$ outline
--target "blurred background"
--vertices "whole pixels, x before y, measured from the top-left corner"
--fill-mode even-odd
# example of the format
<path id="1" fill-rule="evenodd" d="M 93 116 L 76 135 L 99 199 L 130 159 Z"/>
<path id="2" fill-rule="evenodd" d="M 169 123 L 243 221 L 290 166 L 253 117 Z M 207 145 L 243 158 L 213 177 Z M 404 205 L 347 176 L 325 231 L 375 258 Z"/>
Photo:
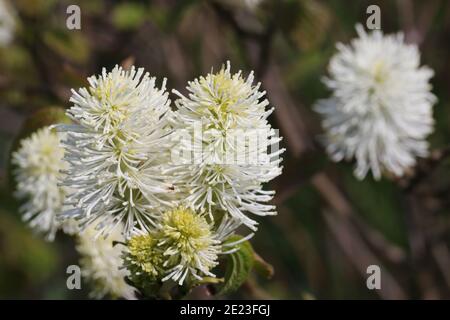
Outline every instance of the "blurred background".
<path id="1" fill-rule="evenodd" d="M 32 233 L 21 220 L 11 190 L 9 164 L 10 150 L 31 126 L 27 119 L 34 113 L 51 106 L 69 108 L 70 89 L 86 85 L 86 77 L 118 64 L 140 66 L 159 78 L 168 77 L 168 87 L 184 92 L 187 81 L 219 67 L 229 59 L 235 72 L 242 69 L 245 75 L 254 70 L 275 109 L 270 121 L 284 135 L 284 173 L 269 186 L 278 192 L 273 202 L 278 206 L 279 216 L 260 219 L 260 229 L 252 241 L 256 251 L 274 266 L 275 274 L 270 280 L 254 276 L 232 298 L 313 299 L 450 299 L 450 204 L 449 200 L 450 176 L 448 153 L 450 141 L 450 1 L 441 0 L 418 1 L 406 0 L 372 1 L 248 0 L 197 1 L 189 0 L 118 1 L 100 0 L 0 0 L 0 298 L 66 299 L 87 298 L 89 290 L 84 284 L 82 290 L 68 290 L 66 286 L 66 267 L 79 261 L 72 239 L 59 233 L 53 244 Z M 347 42 L 355 36 L 355 23 L 366 24 L 366 8 L 375 3 L 381 8 L 381 26 L 385 33 L 404 31 L 408 42 L 415 42 L 421 47 L 422 63 L 434 68 L 433 89 L 439 100 L 434 109 L 435 131 L 429 139 L 433 157 L 420 162 L 409 178 L 398 180 L 385 178 L 377 183 L 370 176 L 360 182 L 352 175 L 352 163 L 331 163 L 316 140 L 320 130 L 319 118 L 311 109 L 314 102 L 329 95 L 321 81 L 337 42 Z M 77 4 L 81 10 L 81 31 L 66 28 L 67 6 Z M 367 267 L 374 264 L 381 267 L 381 290 L 367 290 Z M 202 297 L 197 291 L 192 297 Z"/>

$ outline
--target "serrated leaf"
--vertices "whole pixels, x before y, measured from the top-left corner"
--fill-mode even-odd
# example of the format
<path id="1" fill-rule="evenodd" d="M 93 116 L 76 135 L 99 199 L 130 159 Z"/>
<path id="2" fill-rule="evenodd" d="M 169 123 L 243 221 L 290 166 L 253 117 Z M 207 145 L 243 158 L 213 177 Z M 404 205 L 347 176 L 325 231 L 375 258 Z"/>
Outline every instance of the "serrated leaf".
<path id="1" fill-rule="evenodd" d="M 224 283 L 217 287 L 217 295 L 224 295 L 236 291 L 247 279 L 251 270 L 253 269 L 254 263 L 254 251 L 251 245 L 248 241 L 244 241 L 236 245 L 239 250 L 231 254 L 227 255 L 227 264 L 224 277 Z M 236 242 L 242 239 L 242 237 L 235 235 L 230 238 L 226 243 L 231 243 Z"/>

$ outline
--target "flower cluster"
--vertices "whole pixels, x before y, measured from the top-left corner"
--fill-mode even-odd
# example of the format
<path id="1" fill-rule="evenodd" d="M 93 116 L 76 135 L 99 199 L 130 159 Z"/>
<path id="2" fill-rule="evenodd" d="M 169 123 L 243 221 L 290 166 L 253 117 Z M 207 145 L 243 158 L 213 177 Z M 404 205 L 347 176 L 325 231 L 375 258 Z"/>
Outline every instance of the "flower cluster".
<path id="1" fill-rule="evenodd" d="M 88 79 L 90 87 L 74 91 L 71 101 L 75 104 L 66 112 L 75 124 L 59 126 L 60 130 L 66 133 L 66 138 L 63 142 L 66 152 L 65 158 L 70 165 L 63 185 L 71 187 L 74 192 L 68 195 L 67 202 L 74 208 L 65 212 L 65 216 L 77 219 L 82 227 L 95 224 L 106 234 L 117 228 L 119 224 L 124 223 L 125 236 L 129 236 L 133 228 L 137 227 L 148 230 L 154 224 L 162 206 L 167 205 L 166 195 L 170 190 L 170 185 L 161 173 L 161 165 L 168 162 L 168 134 L 170 130 L 167 123 L 171 113 L 164 80 L 161 90 L 155 87 L 155 78 L 151 78 L 143 69 L 125 71 L 117 66 L 109 73 L 104 69 L 102 75 L 98 77 L 94 76 Z"/>
<path id="2" fill-rule="evenodd" d="M 179 285 L 199 283 L 205 277 L 214 277 L 213 269 L 218 265 L 218 255 L 232 252 L 231 244 L 226 241 L 242 224 L 256 231 L 256 222 L 247 215 L 276 215 L 275 207 L 266 203 L 272 199 L 274 192 L 263 190 L 263 185 L 281 173 L 279 156 L 284 150 L 271 151 L 270 147 L 281 141 L 266 119 L 274 109 L 267 109 L 268 103 L 263 92 L 259 90 L 261 84 L 253 85 L 253 73 L 246 79 L 239 73 L 232 75 L 229 63 L 218 72 L 189 82 L 189 98 L 177 92 L 176 110 L 172 111 L 164 81 L 161 89 L 156 89 L 155 80 L 141 69 L 132 68 L 127 71 L 117 66 L 110 72 L 103 70 L 102 75 L 88 78 L 90 87 L 74 91 L 71 100 L 73 106 L 66 112 L 74 124 L 63 124 L 56 126 L 64 135 L 65 160 L 69 164 L 61 184 L 71 190 L 65 199 L 70 208 L 61 214 L 61 219 L 76 219 L 81 229 L 93 229 L 100 237 L 121 232 L 126 242 L 124 265 L 130 273 L 129 278 L 137 284 L 142 278 L 160 282 L 171 280 Z M 95 263 L 90 263 L 90 278 L 102 278 L 104 273 Z M 177 153 L 201 155 L 189 161 L 179 161 Z M 184 138 L 186 133 L 193 138 L 194 144 Z M 93 256 L 82 249 L 83 256 Z M 200 136 L 196 131 L 200 127 Z"/>
<path id="3" fill-rule="evenodd" d="M 150 233 L 138 233 L 128 241 L 128 250 L 125 256 L 126 265 L 135 277 L 144 276 L 154 281 L 160 280 L 165 281 L 171 279 L 181 285 L 186 279 L 190 282 L 203 280 L 203 276 L 216 277 L 211 271 L 218 263 L 218 255 L 230 252 L 227 248 L 235 244 L 223 243 L 235 229 L 238 225 L 224 218 L 219 228 L 215 229 L 213 224 L 207 221 L 206 217 L 198 214 L 186 207 L 181 206 L 164 213 L 158 226 Z"/>
<path id="4" fill-rule="evenodd" d="M 53 241 L 57 228 L 65 228 L 77 234 L 77 249 L 81 257 L 82 275 L 93 284 L 93 297 L 101 298 L 108 294 L 114 297 L 135 298 L 136 291 L 125 279 L 130 280 L 138 289 L 155 286 L 157 292 L 163 284 L 191 287 L 200 283 L 213 282 L 220 255 L 233 253 L 240 242 L 247 241 L 254 233 L 241 237 L 234 234 L 241 225 L 255 232 L 258 225 L 257 216 L 276 215 L 276 207 L 270 204 L 275 192 L 265 188 L 267 183 L 282 173 L 282 149 L 277 147 L 281 139 L 267 120 L 273 111 L 259 82 L 254 84 L 254 74 L 232 73 L 229 62 L 219 70 L 188 82 L 185 94 L 173 89 L 176 99 L 172 107 L 165 79 L 159 88 L 155 79 L 142 69 L 117 67 L 88 78 L 88 87 L 72 91 L 71 106 L 66 113 L 72 123 L 42 128 L 21 142 L 20 147 L 12 156 L 16 181 L 16 196 L 24 202 L 20 208 L 24 218 L 32 227 Z M 384 36 L 379 30 L 367 34 L 361 26 L 356 26 L 358 37 L 348 45 L 338 44 L 338 52 L 331 59 L 325 84 L 332 92 L 331 97 L 318 102 L 314 109 L 321 115 L 325 136 L 326 150 L 334 161 L 356 159 L 355 175 L 362 180 L 370 170 L 377 180 L 384 174 L 402 175 L 415 164 L 417 157 L 425 157 L 429 153 L 426 138 L 433 130 L 432 107 L 436 100 L 429 83 L 433 70 L 420 65 L 420 56 L 417 46 L 405 43 L 402 34 Z M 0 25 L 0 45 L 11 37 Z M 254 9 L 260 0 L 247 0 L 240 3 Z M 0 10 L 0 22 L 6 18 Z M 0 0 L 0 9 L 7 2 Z"/>
<path id="5" fill-rule="evenodd" d="M 378 180 L 384 172 L 400 176 L 416 163 L 416 157 L 425 157 L 428 152 L 428 143 L 424 140 L 433 130 L 432 107 L 436 100 L 435 96 L 430 92 L 431 87 L 429 81 L 433 74 L 432 70 L 424 66 L 420 67 L 420 54 L 416 45 L 404 43 L 403 33 L 392 35 L 383 35 L 381 31 L 375 31 L 368 35 L 360 24 L 356 28 L 359 37 L 353 40 L 350 45 L 337 44 L 338 53 L 332 57 L 329 66 L 330 77 L 325 79 L 325 83 L 333 92 L 331 98 L 318 102 L 316 109 L 323 118 L 322 124 L 326 133 L 326 149 L 334 161 L 356 158 L 355 175 L 362 180 L 370 169 L 374 177 Z"/>
<path id="6" fill-rule="evenodd" d="M 272 199 L 274 192 L 263 190 L 262 185 L 281 174 L 280 155 L 284 150 L 268 150 L 268 146 L 275 145 L 281 140 L 266 119 L 274 109 L 267 109 L 269 102 L 264 98 L 265 92 L 259 90 L 261 84 L 253 85 L 253 72 L 245 80 L 240 73 L 232 75 L 229 63 L 216 74 L 209 74 L 189 83 L 188 90 L 190 94 L 186 97 L 177 91 L 173 91 L 180 97 L 175 103 L 178 109 L 175 115 L 174 125 L 178 133 L 187 133 L 195 139 L 194 143 L 178 143 L 181 154 L 193 154 L 193 161 L 187 164 L 180 164 L 173 162 L 169 170 L 181 192 L 187 195 L 186 200 L 195 211 L 202 212 L 206 210 L 212 217 L 212 212 L 218 210 L 223 211 L 232 218 L 240 221 L 251 229 L 256 230 L 256 221 L 249 217 L 247 213 L 263 216 L 276 214 L 275 207 L 266 203 Z M 196 158 L 197 149 L 201 147 L 201 156 Z M 196 133 L 196 127 L 200 127 L 201 134 Z"/>

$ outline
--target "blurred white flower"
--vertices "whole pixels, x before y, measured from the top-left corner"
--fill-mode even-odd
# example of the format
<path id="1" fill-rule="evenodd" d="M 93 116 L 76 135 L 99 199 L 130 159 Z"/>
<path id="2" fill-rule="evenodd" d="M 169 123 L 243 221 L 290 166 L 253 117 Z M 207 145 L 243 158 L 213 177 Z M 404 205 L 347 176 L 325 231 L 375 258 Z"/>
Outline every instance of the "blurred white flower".
<path id="1" fill-rule="evenodd" d="M 80 232 L 80 228 L 78 222 L 74 219 L 61 219 L 60 215 L 62 211 L 58 214 L 57 219 L 60 226 L 60 230 L 61 230 L 66 234 L 71 236 L 75 236 L 76 235 Z"/>
<path id="2" fill-rule="evenodd" d="M 67 163 L 63 160 L 64 150 L 60 144 L 60 135 L 50 130 L 49 127 L 44 127 L 21 141 L 19 149 L 13 153 L 12 162 L 16 167 L 14 173 L 17 184 L 15 195 L 20 199 L 25 201 L 20 208 L 24 220 L 29 222 L 30 226 L 37 231 L 46 235 L 47 240 L 53 240 L 56 232 L 60 225 L 56 217 L 62 212 L 64 199 L 67 189 L 58 186 L 58 181 L 63 175 L 60 171 L 67 168 Z"/>
<path id="3" fill-rule="evenodd" d="M 325 131 L 326 150 L 334 161 L 356 158 L 355 175 L 360 179 L 364 178 L 370 169 L 375 178 L 379 179 L 384 171 L 400 177 L 407 168 L 415 165 L 417 157 L 425 157 L 428 153 L 428 144 L 425 139 L 433 130 L 432 106 L 436 101 L 435 96 L 430 92 L 431 88 L 429 81 L 433 74 L 432 70 L 420 65 L 420 54 L 416 45 L 404 43 L 403 34 L 385 35 L 378 31 L 367 34 L 361 25 L 356 26 L 359 37 L 353 40 L 350 45 L 337 44 L 338 53 L 333 56 L 329 65 L 330 77 L 324 80 L 328 88 L 332 90 L 332 96 L 328 99 L 319 101 L 315 108 L 323 118 L 322 124 Z"/>
<path id="4" fill-rule="evenodd" d="M 113 231 L 107 238 L 101 237 L 97 237 L 98 233 L 94 226 L 90 226 L 78 235 L 76 248 L 80 255 L 80 263 L 82 276 L 86 278 L 92 286 L 91 296 L 95 298 L 100 299 L 108 295 L 115 298 L 135 299 L 135 289 L 126 283 L 124 278 L 128 276 L 128 271 L 123 267 L 122 252 L 123 247 L 119 244 L 113 246 L 113 241 L 124 242 L 125 240 L 121 233 L 121 226 Z"/>
<path id="5" fill-rule="evenodd" d="M 13 40 L 16 23 L 15 18 L 16 14 L 11 5 L 7 0 L 0 0 L 0 46 L 5 46 L 9 44 Z"/>
<path id="6" fill-rule="evenodd" d="M 129 72 L 117 66 L 111 72 L 103 71 L 101 76 L 88 78 L 90 87 L 74 91 L 71 100 L 74 104 L 67 113 L 76 125 L 58 125 L 59 130 L 67 133 L 67 138 L 63 141 L 66 151 L 66 158 L 70 165 L 63 184 L 76 190 L 68 196 L 68 202 L 75 208 L 64 213 L 68 217 L 73 217 L 79 220 L 82 228 L 88 225 L 99 222 L 109 222 L 99 224 L 99 232 L 106 234 L 123 222 L 125 235 L 128 236 L 134 227 L 148 229 L 154 222 L 155 217 L 166 202 L 163 198 L 170 188 L 162 176 L 160 166 L 168 161 L 168 136 L 169 132 L 168 121 L 170 112 L 168 95 L 165 91 L 165 79 L 161 89 L 155 88 L 155 78 L 151 78 L 142 68 L 136 70 L 133 66 Z"/>
<path id="7" fill-rule="evenodd" d="M 185 202 L 197 212 L 207 211 L 211 216 L 214 210 L 222 210 L 254 230 L 257 223 L 245 214 L 250 213 L 262 216 L 276 214 L 275 207 L 266 203 L 272 199 L 274 191 L 263 191 L 263 184 L 278 176 L 281 172 L 279 156 L 284 150 L 268 150 L 268 146 L 275 145 L 281 140 L 266 120 L 274 108 L 265 110 L 269 103 L 264 97 L 266 92 L 260 91 L 260 84 L 253 85 L 253 72 L 245 80 L 240 73 L 230 74 L 230 62 L 217 73 L 212 73 L 190 82 L 187 88 L 190 93 L 187 98 L 177 91 L 173 91 L 181 98 L 176 101 L 177 110 L 173 126 L 177 134 L 194 138 L 194 142 L 182 140 L 173 150 L 176 154 L 193 155 L 192 160 L 181 164 L 172 156 L 172 162 L 166 171 L 172 175 L 174 183 L 180 192 L 185 193 Z"/>

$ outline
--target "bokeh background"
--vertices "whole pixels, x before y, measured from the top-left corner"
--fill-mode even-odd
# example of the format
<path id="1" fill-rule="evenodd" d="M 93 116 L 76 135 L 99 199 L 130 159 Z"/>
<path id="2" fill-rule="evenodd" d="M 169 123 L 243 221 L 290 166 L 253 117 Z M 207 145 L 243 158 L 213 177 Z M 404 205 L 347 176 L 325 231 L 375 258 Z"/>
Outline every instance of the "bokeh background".
<path id="1" fill-rule="evenodd" d="M 260 229 L 252 241 L 256 251 L 274 266 L 275 274 L 271 280 L 254 275 L 233 297 L 239 298 L 310 299 L 450 299 L 450 226 L 449 205 L 450 169 L 448 160 L 450 111 L 450 1 L 441 0 L 418 1 L 404 0 L 377 1 L 247 0 L 210 1 L 176 0 L 130 1 L 88 0 L 8 0 L 15 26 L 5 35 L 5 10 L 0 14 L 0 122 L 0 298 L 72 299 L 88 297 L 89 287 L 71 291 L 66 288 L 66 267 L 78 261 L 72 238 L 59 234 L 53 244 L 32 233 L 21 220 L 12 193 L 8 165 L 10 153 L 18 138 L 31 128 L 27 119 L 35 113 L 50 106 L 69 108 L 70 89 L 86 85 L 86 77 L 118 64 L 140 66 L 159 78 L 168 77 L 168 87 L 184 92 L 187 81 L 218 68 L 227 60 L 231 61 L 233 70 L 254 71 L 276 109 L 270 120 L 284 137 L 284 173 L 270 185 L 278 192 L 273 202 L 278 206 L 279 216 L 260 219 Z M 435 131 L 430 138 L 433 159 L 421 161 L 409 178 L 358 181 L 352 174 L 352 163 L 333 164 L 324 153 L 317 138 L 321 131 L 319 120 L 312 110 L 314 102 L 329 95 L 321 81 L 337 41 L 347 42 L 355 35 L 354 24 L 367 22 L 366 8 L 372 4 L 380 5 L 382 30 L 387 33 L 404 31 L 408 42 L 415 42 L 420 46 L 423 63 L 434 69 L 433 90 L 439 100 L 434 109 Z M 368 290 L 366 286 L 367 267 L 373 264 L 381 266 L 382 282 L 381 290 Z M 81 30 L 67 30 L 67 6 L 77 4 L 81 9 Z M 192 298 L 205 298 L 201 292 L 194 292 Z"/>

